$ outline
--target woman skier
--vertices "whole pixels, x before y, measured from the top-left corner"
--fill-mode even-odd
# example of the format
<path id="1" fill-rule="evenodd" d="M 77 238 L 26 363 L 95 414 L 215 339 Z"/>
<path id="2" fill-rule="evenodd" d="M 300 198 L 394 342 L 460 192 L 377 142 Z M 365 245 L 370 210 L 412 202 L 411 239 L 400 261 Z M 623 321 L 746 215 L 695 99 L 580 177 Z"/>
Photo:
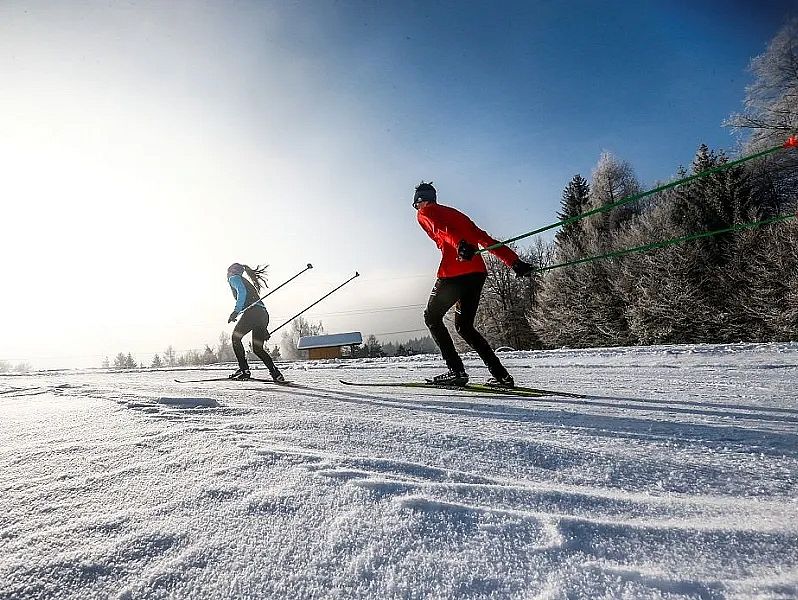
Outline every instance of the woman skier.
<path id="1" fill-rule="evenodd" d="M 242 337 L 252 331 L 252 347 L 255 354 L 262 360 L 269 370 L 274 381 L 278 383 L 284 383 L 285 379 L 275 365 L 271 357 L 264 349 L 264 344 L 269 338 L 268 330 L 269 316 L 264 304 L 259 298 L 261 287 L 266 287 L 265 273 L 267 266 L 254 268 L 238 263 L 233 263 L 227 269 L 227 279 L 236 302 L 235 308 L 229 317 L 228 323 L 234 322 L 241 316 L 232 333 L 232 345 L 240 368 L 231 375 L 229 379 L 244 380 L 251 378 L 251 374 L 242 342 Z M 245 279 L 244 272 L 249 278 Z"/>

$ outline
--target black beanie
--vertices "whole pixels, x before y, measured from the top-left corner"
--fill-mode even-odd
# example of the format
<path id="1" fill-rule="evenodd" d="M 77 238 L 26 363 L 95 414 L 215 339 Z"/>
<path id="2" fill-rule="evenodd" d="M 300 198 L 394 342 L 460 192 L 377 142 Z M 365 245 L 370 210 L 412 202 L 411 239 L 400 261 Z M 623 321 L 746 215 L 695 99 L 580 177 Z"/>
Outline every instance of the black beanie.
<path id="1" fill-rule="evenodd" d="M 431 182 L 427 183 L 422 181 L 415 189 L 414 200 L 414 204 L 419 201 L 425 200 L 427 201 L 436 202 L 437 195 L 436 191 Z"/>

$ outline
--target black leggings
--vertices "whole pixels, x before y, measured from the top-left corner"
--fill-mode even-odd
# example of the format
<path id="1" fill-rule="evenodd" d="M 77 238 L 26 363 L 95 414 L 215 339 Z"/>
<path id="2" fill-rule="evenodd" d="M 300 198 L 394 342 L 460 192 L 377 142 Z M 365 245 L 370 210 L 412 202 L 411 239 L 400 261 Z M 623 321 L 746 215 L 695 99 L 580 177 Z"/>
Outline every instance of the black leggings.
<path id="1" fill-rule="evenodd" d="M 424 314 L 425 322 L 438 346 L 449 369 L 453 371 L 464 371 L 464 365 L 454 346 L 452 339 L 443 321 L 444 316 L 450 308 L 456 304 L 455 328 L 458 333 L 478 354 L 493 376 L 499 378 L 506 377 L 508 373 L 486 340 L 474 327 L 474 322 L 484 284 L 487 276 L 483 273 L 475 273 L 454 277 L 437 279 Z"/>
<path id="2" fill-rule="evenodd" d="M 242 341 L 243 336 L 252 331 L 252 345 L 254 353 L 262 360 L 273 375 L 277 370 L 271 357 L 264 349 L 264 344 L 269 338 L 268 328 L 269 316 L 265 308 L 254 306 L 243 313 L 237 323 L 232 334 L 232 346 L 241 369 L 249 369 L 245 351 Z"/>

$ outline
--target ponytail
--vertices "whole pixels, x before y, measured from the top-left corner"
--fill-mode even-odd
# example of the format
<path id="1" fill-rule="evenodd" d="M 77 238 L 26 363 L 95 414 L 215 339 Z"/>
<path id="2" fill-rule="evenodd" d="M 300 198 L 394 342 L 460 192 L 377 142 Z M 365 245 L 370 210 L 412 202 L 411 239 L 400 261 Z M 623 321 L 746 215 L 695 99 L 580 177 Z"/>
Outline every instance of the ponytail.
<path id="1" fill-rule="evenodd" d="M 266 280 L 266 272 L 268 265 L 262 266 L 258 265 L 254 268 L 247 265 L 242 265 L 246 273 L 257 291 L 260 292 L 262 287 L 268 287 Z"/>

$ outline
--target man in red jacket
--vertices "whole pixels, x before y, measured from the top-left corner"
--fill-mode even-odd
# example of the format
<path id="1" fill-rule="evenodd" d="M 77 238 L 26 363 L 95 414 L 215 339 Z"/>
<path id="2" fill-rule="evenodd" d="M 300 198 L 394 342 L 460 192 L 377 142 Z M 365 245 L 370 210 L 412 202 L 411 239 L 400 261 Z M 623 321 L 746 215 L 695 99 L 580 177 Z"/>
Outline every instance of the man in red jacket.
<path id="1" fill-rule="evenodd" d="M 514 387 L 514 381 L 484 338 L 473 326 L 483 287 L 487 277 L 487 270 L 481 255 L 477 254 L 478 246 L 486 247 L 499 243 L 479 228 L 467 216 L 453 208 L 437 204 L 437 193 L 431 183 L 421 182 L 415 189 L 413 204 L 417 211 L 417 220 L 423 229 L 442 251 L 442 258 L 437 274 L 437 280 L 432 291 L 424 314 L 425 322 L 441 351 L 449 371 L 428 381 L 436 384 L 461 386 L 468 383 L 468 375 L 442 319 L 447 311 L 456 304 L 455 327 L 460 336 L 475 350 L 488 368 L 492 376 L 488 381 L 488 385 L 504 387 Z M 534 270 L 534 266 L 521 260 L 513 250 L 505 245 L 490 251 L 512 269 L 518 277 L 529 275 Z"/>

